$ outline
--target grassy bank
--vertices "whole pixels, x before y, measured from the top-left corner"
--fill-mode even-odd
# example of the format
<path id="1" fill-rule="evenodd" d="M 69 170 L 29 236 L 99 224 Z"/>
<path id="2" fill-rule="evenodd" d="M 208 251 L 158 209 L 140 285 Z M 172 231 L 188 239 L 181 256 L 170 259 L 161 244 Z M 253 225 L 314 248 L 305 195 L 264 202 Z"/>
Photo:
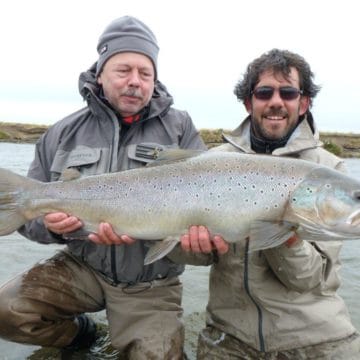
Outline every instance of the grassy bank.
<path id="1" fill-rule="evenodd" d="M 35 143 L 40 136 L 45 132 L 48 127 L 44 125 L 24 124 L 18 123 L 14 123 L 0 122 L 0 141 L 7 142 L 31 143 Z"/>
<path id="2" fill-rule="evenodd" d="M 360 158 L 360 134 L 346 133 L 337 133 L 323 132 L 319 134 L 321 139 L 324 143 L 326 149 L 339 156 L 344 157 L 355 157 Z M 44 125 L 25 124 L 0 122 L 0 141 L 9 142 L 34 143 L 39 137 L 48 127 Z M 223 129 L 201 129 L 200 133 L 206 144 L 210 147 L 216 146 L 222 143 L 223 141 L 222 137 Z"/>

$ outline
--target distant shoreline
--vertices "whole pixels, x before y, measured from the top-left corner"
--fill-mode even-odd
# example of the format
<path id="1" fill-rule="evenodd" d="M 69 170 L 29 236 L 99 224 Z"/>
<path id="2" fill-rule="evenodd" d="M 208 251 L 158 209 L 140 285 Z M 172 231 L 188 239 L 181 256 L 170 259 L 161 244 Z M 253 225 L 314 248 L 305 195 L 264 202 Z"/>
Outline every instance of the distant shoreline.
<path id="1" fill-rule="evenodd" d="M 44 125 L 29 124 L 0 122 L 0 142 L 27 143 L 35 143 L 38 139 L 48 128 L 48 126 Z"/>
<path id="2" fill-rule="evenodd" d="M 327 132 L 320 132 L 320 138 L 324 143 L 326 149 L 341 157 L 348 158 L 354 157 L 356 158 L 360 158 L 360 134 L 351 133 Z M 25 143 L 35 143 L 42 134 L 47 130 L 49 126 L 43 125 L 16 123 L 0 122 L 0 142 Z M 201 129 L 200 133 L 205 143 L 210 147 L 214 147 L 223 143 L 222 133 L 227 131 L 226 130 L 220 129 Z"/>

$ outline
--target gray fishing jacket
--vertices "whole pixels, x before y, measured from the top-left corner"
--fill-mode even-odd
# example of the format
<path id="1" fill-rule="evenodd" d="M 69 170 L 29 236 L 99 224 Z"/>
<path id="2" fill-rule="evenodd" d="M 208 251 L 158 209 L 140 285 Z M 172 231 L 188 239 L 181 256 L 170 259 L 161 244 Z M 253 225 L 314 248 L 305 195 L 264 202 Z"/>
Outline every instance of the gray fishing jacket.
<path id="1" fill-rule="evenodd" d="M 302 241 L 291 247 L 284 245 L 263 251 L 247 253 L 247 240 L 236 244 L 230 244 L 230 250 L 216 260 L 211 256 L 185 255 L 177 248 L 170 256 L 175 261 L 197 265 L 213 264 L 210 271 L 210 292 L 207 310 L 207 323 L 263 352 L 298 348 L 344 338 L 356 332 L 343 300 L 337 293 L 340 283 L 339 275 L 340 267 L 339 255 L 342 243 L 338 241 L 314 242 Z M 344 162 L 322 148 L 318 133 L 314 127 L 310 113 L 307 119 L 301 122 L 292 135 L 285 147 L 276 149 L 273 154 L 279 156 L 288 156 L 304 159 L 329 166 L 336 169 L 345 171 Z M 236 151 L 253 154 L 250 143 L 250 122 L 248 117 L 233 133 L 225 137 L 227 143 L 212 150 L 215 151 Z"/>
<path id="2" fill-rule="evenodd" d="M 144 166 L 148 162 L 152 160 L 146 153 L 155 148 L 179 148 L 206 149 L 188 113 L 172 108 L 173 99 L 162 84 L 157 80 L 147 118 L 131 126 L 126 132 L 122 131 L 120 122 L 114 111 L 99 98 L 100 89 L 96 83 L 93 66 L 90 70 L 81 74 L 79 80 L 79 89 L 88 106 L 52 125 L 36 144 L 35 157 L 29 169 L 28 176 L 44 182 L 57 181 L 64 170 L 68 168 L 77 168 L 84 176 L 125 170 Z M 30 239 L 42 243 L 66 243 L 71 253 L 80 258 L 112 283 L 122 283 L 133 284 L 177 275 L 183 272 L 183 266 L 175 264 L 166 258 L 147 266 L 142 265 L 147 249 L 144 241 L 137 241 L 131 245 L 98 245 L 86 240 L 75 240 L 67 241 L 44 228 L 42 218 L 37 218 L 19 229 L 20 233 Z"/>

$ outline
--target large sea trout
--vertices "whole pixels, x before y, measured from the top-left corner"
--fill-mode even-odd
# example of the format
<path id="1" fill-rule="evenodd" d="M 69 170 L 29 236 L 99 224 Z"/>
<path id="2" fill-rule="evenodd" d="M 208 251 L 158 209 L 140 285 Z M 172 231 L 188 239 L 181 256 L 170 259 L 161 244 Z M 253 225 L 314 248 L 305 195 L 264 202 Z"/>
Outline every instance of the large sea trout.
<path id="1" fill-rule="evenodd" d="M 144 262 L 148 264 L 166 255 L 177 243 L 181 234 L 186 233 L 189 226 L 199 224 L 207 226 L 211 234 L 221 234 L 228 242 L 239 242 L 249 236 L 251 251 L 274 247 L 284 242 L 295 233 L 301 238 L 309 240 L 340 240 L 360 238 L 360 181 L 329 168 L 305 161 L 267 155 L 249 155 L 237 153 L 211 151 L 191 156 L 185 151 L 184 158 L 176 161 L 159 161 L 159 165 L 119 172 L 48 183 L 39 182 L 0 168 L 0 236 L 13 232 L 28 221 L 47 213 L 61 211 L 77 216 L 84 222 L 84 229 L 95 232 L 100 222 L 109 222 L 118 234 L 126 234 L 134 238 L 146 240 L 166 240 L 154 242 Z"/>

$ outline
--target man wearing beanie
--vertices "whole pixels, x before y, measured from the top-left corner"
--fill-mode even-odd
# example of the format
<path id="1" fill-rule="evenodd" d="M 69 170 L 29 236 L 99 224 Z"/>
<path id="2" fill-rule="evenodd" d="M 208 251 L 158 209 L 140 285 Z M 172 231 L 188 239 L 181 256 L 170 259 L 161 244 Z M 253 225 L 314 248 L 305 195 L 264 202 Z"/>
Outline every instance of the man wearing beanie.
<path id="1" fill-rule="evenodd" d="M 10 341 L 71 350 L 90 346 L 96 339 L 96 326 L 89 313 L 106 310 L 112 346 L 128 359 L 181 359 L 183 355 L 184 330 L 181 319 L 182 313 L 181 303 L 182 287 L 178 277 L 184 270 L 183 266 L 175 264 L 166 257 L 144 267 L 144 258 L 148 249 L 144 241 L 134 240 L 123 234 L 114 233 L 110 224 L 101 223 L 96 234 L 84 234 L 81 220 L 65 213 L 50 213 L 27 224 L 19 229 L 20 233 L 31 240 L 46 244 L 52 243 L 65 244 L 64 250 L 15 278 L 0 288 L 0 336 Z M 173 100 L 163 84 L 158 80 L 157 61 L 159 49 L 154 33 L 143 23 L 134 17 L 125 16 L 111 22 L 100 37 L 97 48 L 99 55 L 98 61 L 79 77 L 79 90 L 88 106 L 55 123 L 36 143 L 35 156 L 28 173 L 29 177 L 45 182 L 57 181 L 65 169 L 76 168 L 84 176 L 125 170 L 144 166 L 154 160 L 156 153 L 167 148 L 206 149 L 187 112 L 172 108 Z"/>

